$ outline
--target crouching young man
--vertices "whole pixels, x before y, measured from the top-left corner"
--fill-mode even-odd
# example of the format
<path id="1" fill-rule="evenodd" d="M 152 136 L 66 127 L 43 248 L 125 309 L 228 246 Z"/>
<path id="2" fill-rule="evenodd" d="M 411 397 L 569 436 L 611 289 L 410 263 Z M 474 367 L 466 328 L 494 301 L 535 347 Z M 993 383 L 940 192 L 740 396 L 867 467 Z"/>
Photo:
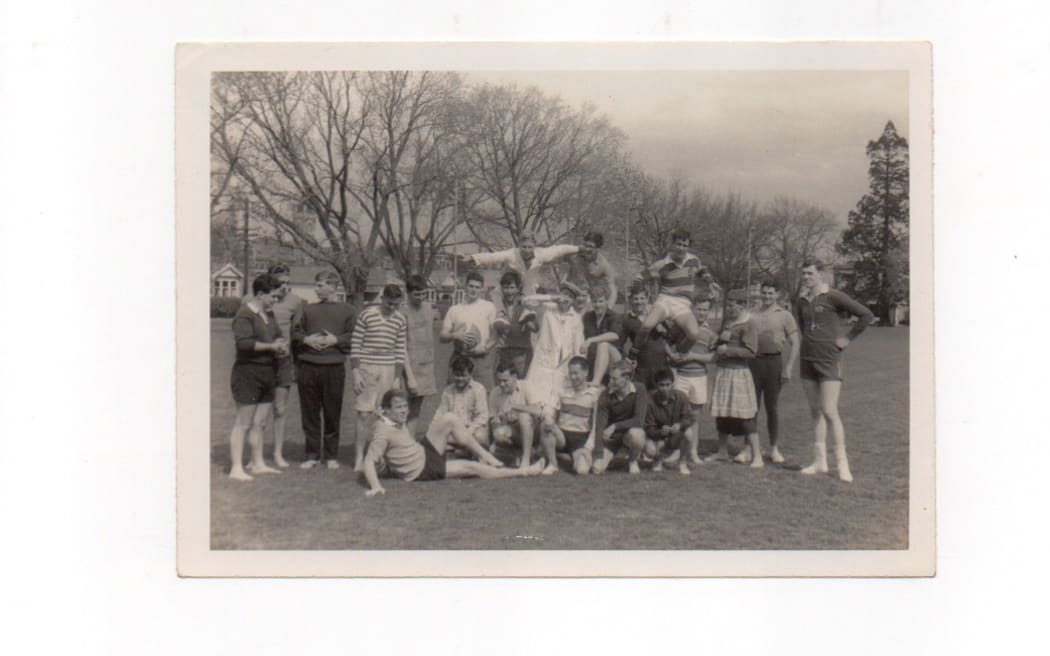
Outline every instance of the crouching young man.
<path id="1" fill-rule="evenodd" d="M 381 399 L 381 414 L 377 420 L 364 463 L 363 472 L 369 487 L 365 494 L 368 498 L 386 492 L 380 482 L 380 474 L 409 481 L 427 481 L 451 478 L 466 478 L 475 477 L 488 479 L 538 475 L 544 466 L 540 460 L 530 467 L 516 468 L 505 468 L 468 460 L 446 459 L 445 453 L 449 444 L 462 446 L 480 456 L 484 451 L 456 418 L 450 415 L 443 419 L 432 423 L 421 443 L 415 440 L 406 425 L 409 407 L 406 394 L 399 390 L 388 390 Z"/>
<path id="2" fill-rule="evenodd" d="M 520 459 L 515 455 L 520 466 L 527 467 L 531 464 L 534 441 L 535 423 L 533 416 L 540 409 L 531 407 L 516 374 L 516 365 L 512 359 L 499 361 L 496 371 L 496 385 L 489 394 L 489 411 L 492 442 L 490 450 L 494 452 L 499 449 L 513 451 L 521 449 Z"/>
<path id="3" fill-rule="evenodd" d="M 569 386 L 559 394 L 556 407 L 547 411 L 543 419 L 541 442 L 547 465 L 542 473 L 550 476 L 558 471 L 557 452 L 566 452 L 572 457 L 573 469 L 578 475 L 585 475 L 590 471 L 593 463 L 593 431 L 595 423 L 596 408 L 600 392 L 587 382 L 588 360 L 581 356 L 575 356 L 568 361 L 568 374 Z"/>
<path id="4" fill-rule="evenodd" d="M 614 365 L 609 372 L 609 385 L 599 398 L 596 418 L 595 433 L 601 444 L 592 467 L 592 473 L 601 474 L 606 470 L 618 449 L 625 448 L 628 453 L 628 469 L 630 474 L 635 475 L 640 473 L 639 461 L 645 444 L 645 433 L 642 426 L 647 408 L 647 395 L 644 387 L 637 385 L 631 380 L 632 368 L 628 361 L 622 360 Z"/>
<path id="5" fill-rule="evenodd" d="M 697 435 L 694 431 L 687 430 L 693 425 L 693 417 L 690 408 L 690 402 L 685 393 L 674 388 L 674 377 L 670 369 L 661 369 L 654 374 L 654 389 L 649 402 L 644 426 L 647 438 L 645 449 L 646 455 L 654 459 L 652 471 L 657 472 L 662 470 L 664 456 L 673 450 L 682 454 L 679 458 L 679 474 L 689 475 L 688 458 L 685 454 L 695 453 L 697 448 L 695 442 Z"/>

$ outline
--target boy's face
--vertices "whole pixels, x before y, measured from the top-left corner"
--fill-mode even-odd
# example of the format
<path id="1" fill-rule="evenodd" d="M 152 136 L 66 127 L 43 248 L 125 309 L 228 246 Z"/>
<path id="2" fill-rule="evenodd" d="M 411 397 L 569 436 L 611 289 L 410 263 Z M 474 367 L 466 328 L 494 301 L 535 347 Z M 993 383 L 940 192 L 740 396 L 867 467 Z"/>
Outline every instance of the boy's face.
<path id="1" fill-rule="evenodd" d="M 280 287 L 275 291 L 277 299 L 280 300 L 284 299 L 290 291 L 290 276 L 287 274 L 278 274 L 276 277 L 280 283 Z"/>
<path id="2" fill-rule="evenodd" d="M 683 257 L 687 252 L 691 242 L 687 239 L 677 239 L 672 242 L 671 249 L 671 254 L 677 257 Z"/>
<path id="3" fill-rule="evenodd" d="M 606 312 L 608 308 L 608 303 L 607 298 L 603 295 L 596 295 L 592 297 L 591 304 L 596 313 L 601 314 Z"/>
<path id="4" fill-rule="evenodd" d="M 654 395 L 655 395 L 661 400 L 665 400 L 671 396 L 673 385 L 673 380 L 662 380 L 656 383 Z"/>
<path id="5" fill-rule="evenodd" d="M 735 319 L 741 315 L 743 308 L 742 302 L 733 300 L 726 301 L 725 311 L 728 318 Z"/>
<path id="6" fill-rule="evenodd" d="M 590 302 L 590 296 L 588 292 L 584 291 L 575 298 L 573 303 L 574 307 L 577 311 L 582 313 L 587 306 Z"/>
<path id="7" fill-rule="evenodd" d="M 627 372 L 618 368 L 617 370 L 610 372 L 610 388 L 616 391 L 621 391 L 626 388 L 629 378 Z"/>
<path id="8" fill-rule="evenodd" d="M 517 387 L 517 379 L 512 371 L 502 371 L 496 374 L 497 383 L 504 394 L 510 394 L 514 392 Z"/>
<path id="9" fill-rule="evenodd" d="M 399 396 L 392 399 L 390 408 L 386 410 L 387 417 L 391 420 L 398 424 L 402 424 L 407 420 L 409 412 L 409 407 L 407 401 Z"/>
<path id="10" fill-rule="evenodd" d="M 773 306 L 777 299 L 777 291 L 775 288 L 767 286 L 763 286 L 760 292 L 761 306 L 763 309 L 767 309 Z"/>
<path id="11" fill-rule="evenodd" d="M 819 272 L 814 265 L 803 268 L 801 271 L 802 275 L 802 285 L 808 289 L 814 289 L 819 285 L 822 280 Z"/>
<path id="12" fill-rule="evenodd" d="M 399 309 L 402 300 L 400 297 L 396 298 L 389 298 L 385 296 L 382 299 L 382 309 L 384 313 L 391 314 Z"/>
<path id="13" fill-rule="evenodd" d="M 426 290 L 418 289 L 410 292 L 408 296 L 410 305 L 414 308 L 420 308 L 426 297 Z"/>
<path id="14" fill-rule="evenodd" d="M 579 387 L 586 381 L 587 373 L 586 368 L 578 364 L 576 365 L 570 365 L 568 369 L 568 378 L 573 387 Z"/>
<path id="15" fill-rule="evenodd" d="M 597 254 L 597 248 L 593 241 L 589 240 L 583 240 L 580 246 L 580 253 L 585 260 L 593 262 L 596 258 Z"/>
<path id="16" fill-rule="evenodd" d="M 335 291 L 334 287 L 331 281 L 327 279 L 317 280 L 315 284 L 315 292 L 320 300 L 327 300 Z"/>
<path id="17" fill-rule="evenodd" d="M 469 303 L 479 298 L 483 289 L 483 283 L 476 280 L 471 280 L 467 282 L 465 296 Z"/>
<path id="18" fill-rule="evenodd" d="M 275 289 L 267 293 L 257 295 L 259 302 L 264 309 L 271 309 L 277 300 L 278 291 Z"/>
<path id="19" fill-rule="evenodd" d="M 573 296 L 563 291 L 557 296 L 557 302 L 560 312 L 567 312 L 574 304 L 574 300 Z"/>
<path id="20" fill-rule="evenodd" d="M 512 282 L 510 283 L 501 284 L 502 297 L 503 296 L 505 302 L 511 303 L 515 302 L 520 291 L 518 285 Z"/>
<path id="21" fill-rule="evenodd" d="M 711 308 L 711 303 L 708 301 L 705 301 L 694 304 L 693 311 L 698 323 L 703 324 L 708 318 Z"/>
<path id="22" fill-rule="evenodd" d="M 646 313 L 648 301 L 648 295 L 645 293 L 638 293 L 631 296 L 631 309 L 636 316 L 641 316 Z"/>
<path id="23" fill-rule="evenodd" d="M 535 240 L 529 237 L 526 237 L 521 240 L 519 247 L 519 252 L 522 258 L 526 260 L 534 258 Z"/>
<path id="24" fill-rule="evenodd" d="M 453 384 L 457 390 L 462 391 L 468 387 L 472 378 L 471 372 L 455 373 L 452 374 L 452 380 Z"/>
<path id="25" fill-rule="evenodd" d="M 518 378 L 524 378 L 527 373 L 527 356 L 524 354 L 517 354 L 512 359 L 512 363 L 515 373 Z"/>

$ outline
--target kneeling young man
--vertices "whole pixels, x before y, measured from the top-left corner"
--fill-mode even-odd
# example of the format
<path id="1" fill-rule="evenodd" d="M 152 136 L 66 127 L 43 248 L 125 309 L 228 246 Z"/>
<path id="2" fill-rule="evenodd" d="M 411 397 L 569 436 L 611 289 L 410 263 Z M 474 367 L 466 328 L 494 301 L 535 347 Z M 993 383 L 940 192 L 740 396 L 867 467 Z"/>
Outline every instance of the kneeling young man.
<path id="1" fill-rule="evenodd" d="M 571 454 L 574 470 L 578 475 L 588 474 L 592 465 L 594 419 L 600 391 L 587 383 L 588 360 L 581 356 L 575 356 L 568 361 L 568 374 L 569 386 L 559 394 L 557 405 L 546 413 L 543 420 L 541 443 L 547 464 L 542 473 L 548 476 L 558 471 L 556 455 L 559 451 Z"/>
<path id="2" fill-rule="evenodd" d="M 381 399 L 382 413 L 377 420 L 362 470 L 370 488 L 365 493 L 368 498 L 386 492 L 379 480 L 380 473 L 410 481 L 423 481 L 475 477 L 488 479 L 538 475 L 544 464 L 540 460 L 530 467 L 510 468 L 466 460 L 448 459 L 444 455 L 449 444 L 463 446 L 480 456 L 484 451 L 454 416 L 448 416 L 432 423 L 421 443 L 416 441 L 406 426 L 408 415 L 408 401 L 405 393 L 398 390 L 388 390 Z"/>
<path id="3" fill-rule="evenodd" d="M 532 459 L 535 425 L 533 414 L 539 409 L 530 407 L 522 386 L 519 383 L 516 370 L 516 365 L 513 360 L 500 360 L 496 370 L 496 385 L 489 394 L 489 406 L 492 449 L 503 448 L 510 450 L 521 449 L 520 466 L 528 467 Z"/>
<path id="4" fill-rule="evenodd" d="M 687 446 L 689 453 L 696 453 L 696 433 L 688 430 L 693 421 L 689 400 L 683 392 L 674 388 L 674 376 L 669 369 L 661 369 L 654 376 L 654 389 L 649 401 L 644 426 L 647 438 L 645 448 L 646 455 L 654 459 L 653 472 L 662 471 L 664 455 L 676 450 L 684 454 Z M 689 475 L 688 458 L 683 455 L 679 460 L 679 472 L 683 475 Z"/>

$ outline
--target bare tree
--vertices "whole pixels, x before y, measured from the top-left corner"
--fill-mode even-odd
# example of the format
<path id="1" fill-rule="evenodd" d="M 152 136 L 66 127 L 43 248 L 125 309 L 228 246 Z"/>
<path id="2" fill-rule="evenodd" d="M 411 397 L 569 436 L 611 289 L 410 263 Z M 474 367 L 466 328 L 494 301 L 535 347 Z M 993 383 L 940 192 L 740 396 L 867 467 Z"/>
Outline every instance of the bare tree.
<path id="1" fill-rule="evenodd" d="M 609 184 L 607 167 L 619 160 L 624 135 L 589 105 L 573 112 L 558 99 L 547 96 L 533 87 L 523 90 L 510 86 L 480 85 L 465 98 L 461 115 L 470 168 L 464 207 L 469 219 L 467 224 L 476 241 L 483 246 L 505 245 L 506 236 L 517 246 L 523 233 L 533 232 L 541 242 L 556 243 L 574 233 L 588 212 L 598 211 L 592 205 L 603 186 Z"/>
<path id="2" fill-rule="evenodd" d="M 840 231 L 830 211 L 821 207 L 786 197 L 778 197 L 768 204 L 762 212 L 762 220 L 767 230 L 767 238 L 756 252 L 757 264 L 763 274 L 777 279 L 794 302 L 799 292 L 802 263 L 812 258 L 827 259 L 833 252 L 834 245 Z"/>

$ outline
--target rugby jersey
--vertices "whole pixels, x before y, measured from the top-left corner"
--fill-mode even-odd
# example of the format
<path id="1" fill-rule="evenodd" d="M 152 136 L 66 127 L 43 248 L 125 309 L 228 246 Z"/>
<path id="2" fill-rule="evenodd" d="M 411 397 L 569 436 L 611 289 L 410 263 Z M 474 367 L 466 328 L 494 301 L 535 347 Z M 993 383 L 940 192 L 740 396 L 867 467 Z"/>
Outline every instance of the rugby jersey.
<path id="1" fill-rule="evenodd" d="M 812 297 L 805 295 L 800 296 L 796 305 L 796 311 L 798 326 L 802 336 L 800 352 L 800 359 L 814 361 L 834 361 L 842 350 L 834 342 L 840 337 L 846 337 L 852 341 L 872 323 L 874 316 L 870 310 L 841 291 L 829 287 L 825 284 Z M 858 320 L 851 326 L 839 313 L 850 314 Z"/>
<path id="2" fill-rule="evenodd" d="M 570 387 L 563 390 L 559 396 L 557 407 L 558 413 L 558 425 L 562 430 L 583 433 L 590 433 L 593 426 L 592 420 L 597 403 L 600 396 L 600 390 L 584 384 L 583 389 L 578 391 Z"/>
<path id="3" fill-rule="evenodd" d="M 384 415 L 380 415 L 375 424 L 374 432 L 368 447 L 367 458 L 375 464 L 377 472 L 382 475 L 390 475 L 410 481 L 418 477 L 425 467 L 425 452 L 423 446 L 415 440 L 404 424 L 396 424 Z"/>
<path id="4" fill-rule="evenodd" d="M 352 361 L 364 364 L 383 366 L 388 365 L 403 365 L 405 360 L 407 321 L 402 313 L 396 310 L 388 317 L 384 316 L 381 309 L 376 305 L 364 310 L 358 318 L 353 331 L 351 345 L 351 353 Z"/>
<path id="5" fill-rule="evenodd" d="M 692 300 L 695 289 L 695 278 L 706 271 L 697 256 L 691 253 L 686 256 L 681 264 L 674 261 L 670 255 L 655 262 L 649 269 L 649 274 L 659 283 L 659 293 L 674 296 L 679 296 Z"/>
<path id="6" fill-rule="evenodd" d="M 699 336 L 689 351 L 689 355 L 705 355 L 709 354 L 716 344 L 718 340 L 718 336 L 715 332 L 711 330 L 708 323 L 705 322 L 699 326 Z M 675 366 L 675 371 L 679 376 L 689 378 L 697 378 L 706 376 L 707 372 L 707 365 L 702 362 L 691 360 Z"/>
<path id="7" fill-rule="evenodd" d="M 232 322 L 233 332 L 236 350 L 236 357 L 235 362 L 239 364 L 273 364 L 275 355 L 272 351 L 255 351 L 256 342 L 269 343 L 282 336 L 280 328 L 272 311 L 264 311 L 253 301 L 242 305 L 236 314 Z"/>

